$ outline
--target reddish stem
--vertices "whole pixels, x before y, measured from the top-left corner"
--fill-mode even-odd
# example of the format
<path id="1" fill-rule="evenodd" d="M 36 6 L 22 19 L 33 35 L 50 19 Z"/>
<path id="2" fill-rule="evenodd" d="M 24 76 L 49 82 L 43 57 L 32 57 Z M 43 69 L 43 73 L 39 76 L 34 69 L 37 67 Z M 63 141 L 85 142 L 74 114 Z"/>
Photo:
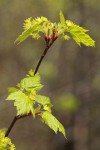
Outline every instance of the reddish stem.
<path id="1" fill-rule="evenodd" d="M 6 138 L 8 136 L 10 132 L 17 120 L 18 120 L 25 117 L 30 116 L 31 116 L 31 112 L 25 115 L 21 115 L 15 116 L 12 122 L 5 135 Z M 35 113 L 35 115 L 40 115 L 41 113 L 42 112 L 39 112 Z"/>

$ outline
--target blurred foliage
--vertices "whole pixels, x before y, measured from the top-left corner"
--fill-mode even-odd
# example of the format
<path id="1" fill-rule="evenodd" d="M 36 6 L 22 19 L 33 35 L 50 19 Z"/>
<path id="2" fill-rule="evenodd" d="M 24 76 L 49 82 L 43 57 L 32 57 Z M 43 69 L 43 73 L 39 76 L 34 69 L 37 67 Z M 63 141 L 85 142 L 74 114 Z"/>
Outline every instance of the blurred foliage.
<path id="1" fill-rule="evenodd" d="M 4 150 L 8 149 L 11 150 L 15 150 L 15 147 L 11 140 L 12 139 L 10 139 L 7 137 L 5 137 L 5 133 L 6 129 L 1 129 L 0 132 L 0 150 Z"/>
<path id="2" fill-rule="evenodd" d="M 94 78 L 93 83 L 94 88 L 95 88 L 100 91 L 100 75 L 98 75 Z"/>
<path id="3" fill-rule="evenodd" d="M 57 67 L 50 62 L 46 61 L 45 60 L 45 64 L 43 61 L 42 65 L 42 69 L 41 67 L 40 70 L 41 75 L 45 76 L 43 77 L 44 79 L 47 78 L 48 80 L 48 82 L 52 82 L 52 80 L 54 80 L 57 76 L 58 70 L 57 72 Z"/>
<path id="4" fill-rule="evenodd" d="M 61 97 L 57 97 L 59 98 L 55 100 L 54 105 L 56 110 L 58 111 L 62 111 L 67 112 L 74 113 L 78 110 L 79 106 L 79 101 L 74 95 L 70 94 L 66 94 L 64 95 L 59 96 Z"/>

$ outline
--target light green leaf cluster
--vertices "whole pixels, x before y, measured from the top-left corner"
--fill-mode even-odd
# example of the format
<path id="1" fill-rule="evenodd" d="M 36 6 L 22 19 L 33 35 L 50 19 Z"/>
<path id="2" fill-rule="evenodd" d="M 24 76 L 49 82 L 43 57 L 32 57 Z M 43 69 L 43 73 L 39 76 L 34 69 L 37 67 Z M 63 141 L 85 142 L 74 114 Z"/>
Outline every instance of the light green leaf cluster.
<path id="1" fill-rule="evenodd" d="M 6 137 L 5 136 L 5 129 L 1 129 L 0 132 L 0 150 L 15 150 L 16 149 L 13 143 L 12 143 L 10 138 Z"/>
<path id="2" fill-rule="evenodd" d="M 66 135 L 65 130 L 63 126 L 51 113 L 47 111 L 45 111 L 41 114 L 42 120 L 43 122 L 44 120 L 45 124 L 47 124 L 56 134 L 58 131 L 61 132 L 66 138 Z"/>
<path id="3" fill-rule="evenodd" d="M 41 90 L 41 89 L 43 86 L 40 82 L 40 75 L 38 73 L 34 75 L 34 71 L 30 70 L 27 76 L 23 79 L 18 84 L 16 88 L 14 87 L 9 88 L 8 90 L 9 94 L 6 100 L 14 100 L 14 106 L 16 106 L 17 110 L 17 115 L 22 115 L 27 114 L 31 112 L 34 117 L 35 117 L 35 114 L 40 111 L 40 112 L 44 110 L 47 110 L 51 112 L 51 107 L 52 105 L 50 99 L 48 97 L 36 94 Z M 36 105 L 37 103 L 37 107 Z"/>
<path id="4" fill-rule="evenodd" d="M 24 32 L 22 32 L 22 34 L 16 39 L 17 40 L 15 41 L 20 43 L 30 36 L 35 39 L 41 38 L 40 37 L 40 33 L 42 32 L 46 38 L 50 40 L 54 40 L 58 38 L 59 36 L 63 39 L 65 40 L 69 40 L 72 37 L 80 47 L 82 43 L 83 44 L 87 46 L 93 46 L 91 47 L 95 46 L 95 41 L 85 32 L 89 31 L 75 24 L 69 20 L 66 20 L 62 12 L 60 10 L 60 22 L 56 23 L 52 23 L 51 21 L 44 17 L 39 17 L 35 19 L 29 18 L 25 20 L 24 24 L 23 28 L 24 26 Z"/>
<path id="5" fill-rule="evenodd" d="M 34 73 L 32 70 L 30 70 L 27 76 L 18 83 L 17 88 L 12 87 L 8 89 L 9 94 L 6 100 L 14 100 L 15 102 L 14 101 L 14 106 L 18 107 L 17 108 L 17 115 L 21 115 L 30 113 L 30 111 L 33 115 L 34 117 L 35 115 L 35 108 L 34 108 L 36 96 L 37 96 L 37 92 L 44 86 L 40 83 L 40 75 L 37 73 L 35 76 Z"/>
<path id="6" fill-rule="evenodd" d="M 39 114 L 43 121 L 53 130 L 57 133 L 57 131 L 62 132 L 62 133 L 65 137 L 65 130 L 63 126 L 51 113 L 51 107 L 53 106 L 51 102 L 50 98 L 42 95 L 39 95 L 38 93 L 41 89 L 43 86 L 40 82 L 40 76 L 37 72 L 34 76 L 34 71 L 30 70 L 28 74 L 25 78 L 21 80 L 18 84 L 16 88 L 14 87 L 9 88 L 8 93 L 9 91 L 9 94 L 6 100 L 14 100 L 14 106 L 16 106 L 17 110 L 17 115 L 25 115 L 29 113 L 30 113 L 35 117 L 36 114 Z"/>
<path id="7" fill-rule="evenodd" d="M 23 28 L 24 28 L 24 32 L 22 32 L 22 33 L 16 40 L 16 42 L 20 42 L 19 43 L 23 41 L 29 37 L 30 36 L 35 39 L 38 39 L 40 36 L 40 34 L 38 33 L 42 32 L 43 33 L 44 32 L 44 28 L 45 24 L 47 24 L 48 23 L 49 25 L 49 20 L 47 18 L 43 17 L 37 17 L 37 18 L 32 20 L 32 18 L 29 18 L 25 20 Z"/>

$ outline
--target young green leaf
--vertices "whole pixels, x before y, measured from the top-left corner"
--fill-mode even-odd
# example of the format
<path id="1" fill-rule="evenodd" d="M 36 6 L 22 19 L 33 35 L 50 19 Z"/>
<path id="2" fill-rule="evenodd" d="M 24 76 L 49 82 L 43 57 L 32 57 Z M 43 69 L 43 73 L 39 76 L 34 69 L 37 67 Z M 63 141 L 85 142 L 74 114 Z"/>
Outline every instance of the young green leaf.
<path id="1" fill-rule="evenodd" d="M 24 30 L 28 30 L 32 25 L 32 17 L 29 18 L 24 21 L 24 25 L 23 26 Z"/>
<path id="2" fill-rule="evenodd" d="M 33 105 L 34 105 L 34 101 L 32 101 L 35 99 L 35 95 L 34 94 L 33 100 L 26 95 L 21 91 L 19 90 L 17 91 L 12 93 L 8 95 L 7 99 L 5 100 L 15 100 L 14 105 L 15 106 L 17 107 L 17 115 L 29 114 L 27 113 L 32 112 L 33 116 L 35 116 L 35 111 Z"/>
<path id="3" fill-rule="evenodd" d="M 71 39 L 70 38 L 69 36 L 63 33 L 62 35 L 62 39 L 67 40 Z"/>
<path id="4" fill-rule="evenodd" d="M 19 91 L 18 90 L 18 89 L 14 87 L 10 87 L 9 89 L 8 87 L 8 93 L 11 93 Z"/>
<path id="5" fill-rule="evenodd" d="M 43 86 L 40 82 L 40 76 L 38 73 L 34 76 L 35 75 L 31 76 L 29 73 L 26 78 L 22 79 L 20 83 L 19 82 L 18 86 L 22 91 L 24 90 L 27 91 L 31 91 L 33 88 L 36 92 L 40 91 Z M 32 73 L 32 72 L 31 71 L 31 73 Z"/>
<path id="6" fill-rule="evenodd" d="M 62 26 L 65 27 L 65 21 L 66 21 L 64 16 L 61 10 L 59 16 L 60 14 L 60 21 Z"/>
<path id="7" fill-rule="evenodd" d="M 43 109 L 43 110 L 47 110 L 47 111 L 51 112 L 51 107 L 53 106 L 51 102 L 49 97 L 44 96 L 40 95 L 36 95 L 35 102 L 36 102 L 41 105 L 42 105 Z"/>
<path id="8" fill-rule="evenodd" d="M 30 18 L 26 19 L 23 28 L 24 26 L 24 32 L 22 32 L 22 34 L 17 38 L 15 42 L 16 42 L 20 43 L 26 39 L 30 36 L 32 36 L 32 38 L 37 39 L 40 37 L 39 32 L 43 32 L 43 24 L 44 22 L 48 22 L 48 19 L 44 17 L 39 18 L 41 17 L 37 17 L 37 18 L 32 20 L 32 18 Z"/>
<path id="9" fill-rule="evenodd" d="M 44 105 L 43 108 L 43 110 L 47 111 L 51 113 L 52 111 L 50 106 L 48 105 Z"/>
<path id="10" fill-rule="evenodd" d="M 5 136 L 5 129 L 1 129 L 0 132 L 0 150 L 15 150 L 16 149 L 13 143 L 12 143 L 10 138 L 6 137 Z"/>
<path id="11" fill-rule="evenodd" d="M 37 25 L 32 26 L 28 29 L 23 32 L 22 33 L 16 40 L 15 42 L 18 42 L 18 44 L 22 42 L 30 36 L 32 35 L 32 33 L 39 30 L 40 26 L 36 24 Z"/>
<path id="12" fill-rule="evenodd" d="M 72 36 L 72 37 L 80 47 L 81 45 L 81 43 L 87 46 L 93 46 L 91 47 L 95 46 L 95 41 L 87 34 L 85 33 L 89 30 L 87 30 L 77 25 L 72 22 L 67 20 L 66 23 L 66 24 L 68 28 L 67 27 L 67 32 L 69 32 Z"/>
<path id="13" fill-rule="evenodd" d="M 36 32 L 32 34 L 32 38 L 35 39 L 39 39 L 40 37 L 39 32 Z"/>
<path id="14" fill-rule="evenodd" d="M 30 70 L 27 76 L 23 79 L 21 81 L 18 85 L 18 88 L 16 88 L 12 87 L 8 89 L 9 94 L 6 100 L 15 100 L 14 105 L 15 106 L 17 107 L 17 115 L 21 115 L 30 113 L 30 111 L 33 115 L 34 117 L 35 115 L 35 110 L 34 105 L 36 101 L 35 102 L 36 97 L 36 93 L 44 86 L 40 83 L 40 75 L 38 73 L 35 75 L 34 76 L 34 71 Z M 46 102 L 47 101 L 47 99 L 49 104 L 49 100 L 47 98 Z M 41 102 L 40 103 L 42 106 Z"/>
<path id="15" fill-rule="evenodd" d="M 63 126 L 51 113 L 47 111 L 44 111 L 41 115 L 42 119 L 45 123 L 46 124 L 56 133 L 59 131 L 60 132 L 66 137 L 66 135 L 65 130 Z"/>
<path id="16" fill-rule="evenodd" d="M 44 96 L 40 95 L 36 95 L 35 101 L 40 104 L 44 106 L 45 105 L 53 106 L 52 105 L 49 97 Z"/>
<path id="17" fill-rule="evenodd" d="M 60 35 L 64 40 L 68 40 L 70 39 L 69 35 L 66 34 L 69 33 L 70 33 L 72 37 L 80 47 L 82 43 L 83 44 L 87 46 L 93 46 L 91 47 L 95 46 L 95 42 L 87 33 L 86 34 L 87 30 L 75 24 L 69 20 L 65 20 L 65 18 L 61 10 L 60 12 L 60 22 L 57 23 L 53 23 L 46 18 L 44 17 L 39 17 L 35 19 L 29 18 L 25 20 L 24 27 L 24 32 L 22 32 L 22 34 L 18 37 L 16 41 L 19 42 L 19 43 L 23 41 L 30 36 L 35 39 L 41 38 L 40 37 L 40 32 L 42 32 L 45 36 L 43 37 L 47 38 L 51 38 L 51 40 L 55 40 L 55 38 L 57 39 Z"/>

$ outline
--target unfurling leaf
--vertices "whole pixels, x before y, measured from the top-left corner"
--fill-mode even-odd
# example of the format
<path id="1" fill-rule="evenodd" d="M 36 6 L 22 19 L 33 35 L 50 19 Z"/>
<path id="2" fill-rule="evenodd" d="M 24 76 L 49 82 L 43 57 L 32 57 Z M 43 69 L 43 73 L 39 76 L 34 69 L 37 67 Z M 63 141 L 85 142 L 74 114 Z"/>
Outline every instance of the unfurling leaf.
<path id="1" fill-rule="evenodd" d="M 15 150 L 16 149 L 13 143 L 12 143 L 10 138 L 6 137 L 5 136 L 5 129 L 1 129 L 0 132 L 0 150 Z"/>
<path id="2" fill-rule="evenodd" d="M 36 102 L 44 106 L 45 105 L 53 106 L 52 105 L 49 97 L 44 96 L 40 95 L 37 95 L 35 99 Z"/>
<path id="3" fill-rule="evenodd" d="M 59 131 L 60 132 L 66 137 L 66 135 L 65 130 L 63 126 L 51 113 L 47 111 L 44 111 L 41 115 L 42 119 L 45 123 L 46 124 L 56 133 Z"/>
<path id="4" fill-rule="evenodd" d="M 37 30 L 41 27 L 37 25 L 35 25 L 31 27 L 23 32 L 22 33 L 16 40 L 15 42 L 20 42 L 18 44 L 25 40 L 26 39 L 30 36 L 32 36 L 32 33 L 36 31 L 39 31 Z"/>
<path id="5" fill-rule="evenodd" d="M 64 16 L 62 12 L 61 10 L 59 16 L 60 14 L 60 21 L 62 26 L 64 27 L 65 25 L 65 21 L 66 21 Z"/>
<path id="6" fill-rule="evenodd" d="M 40 95 L 37 95 L 35 99 L 35 101 L 39 104 L 43 106 L 43 110 L 47 110 L 47 111 L 51 112 L 51 107 L 53 106 L 51 102 L 49 97 L 44 96 Z"/>
<path id="7" fill-rule="evenodd" d="M 32 17 L 31 17 L 27 19 L 26 19 L 23 26 L 24 30 L 28 30 L 32 25 Z"/>
<path id="8" fill-rule="evenodd" d="M 37 18 L 32 20 L 32 18 L 30 18 L 26 19 L 23 28 L 24 26 L 24 32 L 22 32 L 22 34 L 17 38 L 15 42 L 16 42 L 20 43 L 26 39 L 30 36 L 34 38 L 34 39 L 38 39 L 40 37 L 39 32 L 43 32 L 43 24 L 44 22 L 48 22 L 47 18 L 43 17 L 39 18 L 41 17 L 37 17 Z"/>
<path id="9" fill-rule="evenodd" d="M 40 82 L 40 75 L 38 73 L 35 75 L 31 76 L 30 73 L 30 71 L 28 75 L 26 75 L 28 76 L 21 80 L 21 81 L 18 85 L 23 92 L 23 90 L 30 91 L 33 89 L 37 92 L 40 91 L 43 86 Z M 32 72 L 31 71 L 31 73 L 32 73 Z"/>
<path id="10" fill-rule="evenodd" d="M 62 39 L 67 40 L 71 39 L 70 38 L 68 35 L 62 34 Z"/>

